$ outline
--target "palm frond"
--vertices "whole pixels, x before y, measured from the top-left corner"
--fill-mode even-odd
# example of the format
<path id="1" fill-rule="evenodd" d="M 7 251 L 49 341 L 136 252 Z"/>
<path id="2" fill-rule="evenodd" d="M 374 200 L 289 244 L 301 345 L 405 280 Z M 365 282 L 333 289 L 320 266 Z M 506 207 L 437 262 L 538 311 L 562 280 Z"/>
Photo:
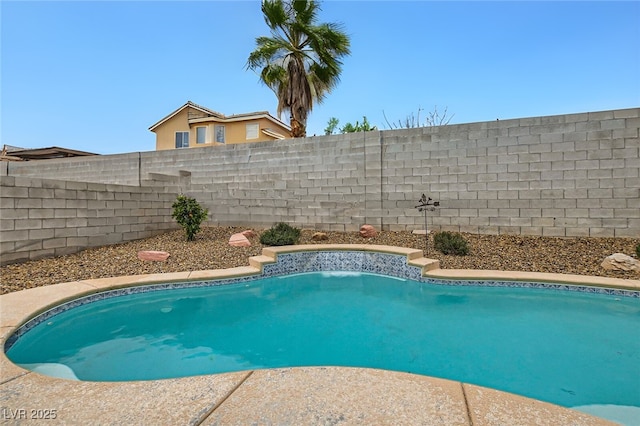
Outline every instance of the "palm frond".
<path id="1" fill-rule="evenodd" d="M 314 0 L 294 0 L 293 3 L 293 8 L 295 12 L 295 20 L 299 23 L 303 25 L 308 26 L 312 25 L 316 22 L 320 8 L 319 3 Z"/>
<path id="2" fill-rule="evenodd" d="M 275 30 L 286 23 L 288 19 L 288 14 L 283 1 L 281 0 L 277 0 L 273 1 L 262 1 L 262 11 L 264 16 L 264 20 L 271 30 Z"/>

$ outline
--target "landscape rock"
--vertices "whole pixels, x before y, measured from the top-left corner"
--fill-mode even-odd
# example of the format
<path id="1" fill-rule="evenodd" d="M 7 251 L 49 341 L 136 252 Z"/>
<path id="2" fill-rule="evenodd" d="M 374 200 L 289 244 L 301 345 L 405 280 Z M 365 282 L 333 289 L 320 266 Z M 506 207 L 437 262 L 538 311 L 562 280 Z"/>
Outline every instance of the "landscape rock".
<path id="1" fill-rule="evenodd" d="M 328 240 L 328 235 L 325 233 L 321 232 L 317 232 L 312 235 L 311 239 L 315 241 L 321 241 Z"/>
<path id="2" fill-rule="evenodd" d="M 180 272 L 232 268 L 247 265 L 249 256 L 257 256 L 262 253 L 263 245 L 252 238 L 252 247 L 231 248 L 228 243 L 230 235 L 244 231 L 248 227 L 203 226 L 195 241 L 186 241 L 183 229 L 177 229 L 148 238 L 88 249 L 77 253 L 50 258 L 43 258 L 21 263 L 0 266 L 0 294 L 71 281 L 132 275 Z M 443 255 L 433 249 L 431 238 L 429 245 L 429 256 L 437 256 L 443 269 L 504 270 L 584 275 L 634 280 L 640 280 L 639 271 L 608 270 L 601 267 L 602 260 L 613 253 L 635 253 L 638 238 L 614 237 L 570 237 L 565 238 L 536 236 L 473 234 L 463 234 L 468 241 L 472 251 L 466 256 Z M 302 229 L 299 244 L 319 244 L 310 239 L 315 232 L 326 232 L 329 238 L 322 244 L 362 244 L 373 240 L 377 244 L 425 250 L 425 235 L 414 235 L 409 231 L 379 231 L 375 239 L 366 240 L 361 237 L 357 228 L 352 232 L 325 231 L 318 229 Z M 137 260 L 136 253 L 151 248 L 172 253 L 167 262 L 146 262 Z"/>
<path id="3" fill-rule="evenodd" d="M 256 232 L 252 230 L 246 230 L 241 233 L 241 234 L 248 238 L 253 238 L 257 236 Z"/>
<path id="4" fill-rule="evenodd" d="M 362 225 L 359 232 L 361 237 L 366 238 L 371 238 L 376 236 L 377 235 L 377 231 L 376 230 L 373 226 L 365 224 L 366 225 Z"/>
<path id="5" fill-rule="evenodd" d="M 605 258 L 601 265 L 605 269 L 611 270 L 630 271 L 635 271 L 640 272 L 640 261 L 622 253 L 615 253 Z"/>
<path id="6" fill-rule="evenodd" d="M 251 246 L 251 244 L 247 237 L 241 233 L 236 233 L 231 236 L 229 240 L 229 245 L 239 247 L 247 247 Z"/>
<path id="7" fill-rule="evenodd" d="M 163 262 L 167 260 L 170 255 L 168 252 L 160 251 L 150 251 L 138 251 L 137 256 L 140 260 L 149 261 L 161 261 Z"/>

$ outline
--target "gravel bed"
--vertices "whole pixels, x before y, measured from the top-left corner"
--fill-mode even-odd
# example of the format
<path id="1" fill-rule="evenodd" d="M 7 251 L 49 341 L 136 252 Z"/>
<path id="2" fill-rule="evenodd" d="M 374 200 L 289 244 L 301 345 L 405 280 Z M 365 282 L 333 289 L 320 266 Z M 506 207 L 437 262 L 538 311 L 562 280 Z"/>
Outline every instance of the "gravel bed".
<path id="1" fill-rule="evenodd" d="M 259 241 L 259 237 L 250 238 L 252 247 L 232 247 L 227 243 L 232 234 L 248 229 L 235 227 L 205 227 L 197 236 L 195 241 L 187 242 L 181 229 L 142 240 L 85 250 L 75 254 L 0 267 L 1 284 L 0 294 L 57 283 L 96 278 L 156 273 L 217 269 L 248 265 L 248 258 L 261 253 L 263 247 Z M 576 274 L 633 279 L 640 279 L 640 274 L 636 272 L 607 271 L 600 266 L 605 257 L 617 252 L 633 256 L 640 239 L 624 238 L 557 238 L 528 236 L 463 234 L 470 247 L 470 254 L 466 256 L 444 255 L 433 248 L 432 235 L 426 257 L 439 259 L 442 269 L 467 269 L 506 270 Z M 324 241 L 312 241 L 313 230 L 303 230 L 299 244 L 334 243 L 348 244 L 359 243 L 396 246 L 425 250 L 425 237 L 407 232 L 382 231 L 374 238 L 364 239 L 356 232 L 325 232 L 329 238 Z M 168 251 L 171 255 L 166 262 L 141 261 L 137 257 L 137 252 L 143 250 Z M 256 229 L 257 234 L 264 231 Z"/>

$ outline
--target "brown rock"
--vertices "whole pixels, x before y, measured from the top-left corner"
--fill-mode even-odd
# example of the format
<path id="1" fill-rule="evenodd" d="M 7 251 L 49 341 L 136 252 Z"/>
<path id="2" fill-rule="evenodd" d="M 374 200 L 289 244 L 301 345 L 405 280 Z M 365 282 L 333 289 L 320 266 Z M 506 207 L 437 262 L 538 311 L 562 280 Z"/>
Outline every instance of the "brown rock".
<path id="1" fill-rule="evenodd" d="M 328 240 L 328 235 L 325 233 L 321 232 L 317 232 L 312 235 L 311 239 L 315 241 Z"/>
<path id="2" fill-rule="evenodd" d="M 167 260 L 170 255 L 168 252 L 160 251 L 138 251 L 137 256 L 140 260 L 149 261 L 161 261 L 163 262 Z"/>
<path id="3" fill-rule="evenodd" d="M 622 253 L 615 253 L 605 258 L 601 265 L 605 269 L 611 270 L 628 271 L 635 271 L 640 272 L 640 261 Z"/>
<path id="4" fill-rule="evenodd" d="M 239 247 L 247 247 L 251 246 L 251 244 L 247 237 L 241 233 L 236 233 L 231 236 L 229 240 L 229 245 Z"/>
<path id="5" fill-rule="evenodd" d="M 365 224 L 366 225 L 362 225 L 359 232 L 361 237 L 366 238 L 376 237 L 377 233 L 376 229 L 373 226 Z"/>
<path id="6" fill-rule="evenodd" d="M 257 234 L 252 230 L 246 230 L 241 233 L 241 234 L 248 238 L 253 238 L 257 236 Z"/>

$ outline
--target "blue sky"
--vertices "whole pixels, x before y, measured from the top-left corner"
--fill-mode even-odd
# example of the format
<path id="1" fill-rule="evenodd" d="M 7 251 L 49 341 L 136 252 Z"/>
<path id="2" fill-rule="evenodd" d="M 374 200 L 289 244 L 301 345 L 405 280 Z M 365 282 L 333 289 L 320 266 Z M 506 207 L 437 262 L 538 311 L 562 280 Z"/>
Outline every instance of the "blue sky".
<path id="1" fill-rule="evenodd" d="M 340 85 L 310 115 L 307 134 L 322 134 L 330 117 L 337 117 L 342 124 L 362 119 L 363 114 L 380 129 L 388 128 L 382 112 L 393 124 L 422 109 L 422 117 L 436 106 L 453 116 L 451 124 L 634 107 L 640 107 L 640 2 L 546 1 L 525 2 L 340 1 L 322 1 L 321 22 L 341 22 L 352 41 L 352 55 L 345 59 Z M 246 59 L 255 46 L 255 37 L 269 34 L 258 1 L 138 1 L 42 1 L 5 1 L 0 2 L 1 26 L 1 143 L 29 148 L 58 146 L 104 154 L 155 150 L 155 136 L 147 128 L 188 100 L 225 114 L 267 110 L 275 115 L 277 102 L 274 93 L 260 83 L 256 74 L 245 69 Z"/>

